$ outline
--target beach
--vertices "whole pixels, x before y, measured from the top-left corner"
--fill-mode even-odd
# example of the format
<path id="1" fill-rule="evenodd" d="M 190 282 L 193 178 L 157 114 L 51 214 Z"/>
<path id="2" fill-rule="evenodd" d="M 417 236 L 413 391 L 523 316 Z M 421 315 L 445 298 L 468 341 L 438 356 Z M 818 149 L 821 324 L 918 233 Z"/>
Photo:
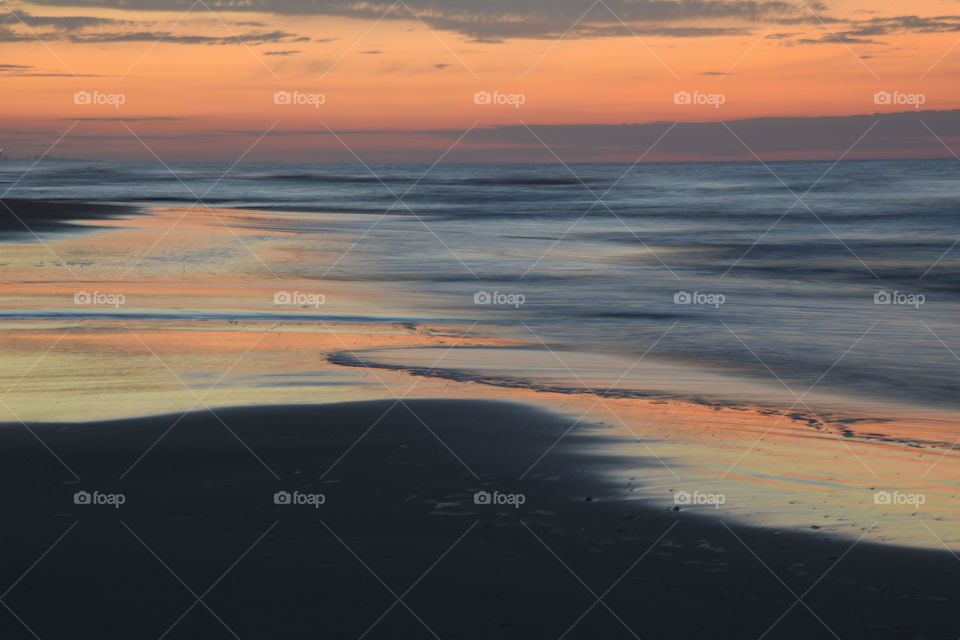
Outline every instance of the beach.
<path id="1" fill-rule="evenodd" d="M 877 544 L 866 530 L 854 541 L 840 541 L 819 531 L 801 532 L 747 525 L 694 508 L 674 510 L 624 498 L 625 485 L 604 480 L 602 470 L 657 463 L 583 453 L 609 444 L 603 429 L 591 424 L 566 438 L 522 480 L 523 471 L 569 427 L 570 420 L 521 404 L 467 400 L 414 400 L 228 409 L 84 424 L 32 424 L 31 428 L 78 476 L 58 464 L 21 425 L 4 425 L 5 574 L 13 581 L 39 557 L 39 562 L 4 598 L 39 637 L 86 634 L 120 637 L 437 637 L 448 638 L 613 637 L 694 638 L 708 619 L 717 637 L 813 637 L 942 638 L 956 626 L 956 610 L 950 603 L 960 584 L 952 553 Z M 3 619 L 4 637 L 24 637 L 24 628 L 11 616 Z M 77 491 L 91 494 L 91 503 L 74 504 Z M 278 491 L 291 495 L 290 502 L 274 502 Z M 490 503 L 477 502 L 478 491 L 491 495 Z"/>
<path id="2" fill-rule="evenodd" d="M 594 264 L 573 262 L 566 273 L 526 247 L 542 231 L 528 221 L 517 246 L 479 222 L 473 237 L 456 234 L 469 220 L 379 219 L 369 213 L 312 211 L 303 206 L 198 207 L 117 199 L 112 205 L 12 201 L 38 236 L 15 232 L 15 221 L 4 222 L 0 396 L 8 538 L 5 637 L 70 635 L 185 637 L 695 637 L 709 618 L 719 637 L 950 637 L 956 628 L 957 556 L 960 540 L 955 443 L 959 428 L 949 353 L 921 328 L 950 342 L 949 299 L 915 310 L 873 307 L 871 288 L 845 308 L 833 292 L 820 311 L 849 324 L 821 331 L 814 299 L 786 300 L 800 281 L 763 289 L 751 270 L 711 306 L 686 305 L 680 293 L 712 291 L 693 282 L 657 282 L 624 302 L 640 306 L 617 316 L 609 292 L 662 269 L 650 247 L 635 247 L 644 264 L 615 287 Z M 779 318 L 806 322 L 813 339 L 778 342 Z M 524 258 L 533 275 L 510 282 L 503 273 Z M 925 354 L 939 350 L 926 366 L 911 367 L 900 351 Z M 481 269 L 498 244 L 502 259 L 492 275 Z M 620 246 L 601 257 L 620 266 L 627 258 Z M 64 615 L 43 617 L 49 601 Z M 761 304 L 744 308 L 749 290 Z M 811 279 L 813 291 L 835 288 Z"/>
<path id="3" fill-rule="evenodd" d="M 903 3 L 755 0 L 83 0 L 16 0 L 0 18 L 0 261 L 0 640 L 960 640 L 960 68 L 960 12 L 950 0 Z"/>

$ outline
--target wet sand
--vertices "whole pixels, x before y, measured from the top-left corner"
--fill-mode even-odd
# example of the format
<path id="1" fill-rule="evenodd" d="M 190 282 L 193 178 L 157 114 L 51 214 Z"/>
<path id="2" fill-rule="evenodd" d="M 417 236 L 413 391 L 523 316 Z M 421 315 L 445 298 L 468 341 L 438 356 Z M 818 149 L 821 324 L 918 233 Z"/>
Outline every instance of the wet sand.
<path id="1" fill-rule="evenodd" d="M 571 424 L 570 419 L 518 404 L 487 401 L 409 400 L 406 405 L 385 401 L 312 406 L 237 408 L 107 422 L 2 425 L 3 571 L 9 615 L 0 615 L 0 634 L 6 638 L 59 637 L 276 638 L 703 638 L 705 624 L 719 638 L 954 638 L 959 621 L 960 562 L 950 553 L 876 545 L 868 528 L 859 541 L 838 540 L 814 530 L 803 534 L 727 521 L 712 507 L 664 508 L 623 497 L 625 487 L 608 479 L 622 471 L 658 465 L 652 458 L 591 454 L 608 436 L 597 425 L 575 430 L 551 448 Z M 475 504 L 477 491 L 523 495 L 522 505 Z M 322 504 L 274 504 L 276 491 L 324 496 Z M 104 496 L 123 495 L 123 505 L 74 504 L 75 491 Z"/>
<path id="2" fill-rule="evenodd" d="M 705 623 L 720 638 L 955 638 L 960 580 L 954 413 L 856 404 L 816 392 L 808 397 L 817 417 L 774 385 L 759 386 L 651 358 L 621 377 L 633 362 L 541 343 L 527 331 L 465 313 L 430 313 L 431 298 L 327 269 L 357 238 L 349 220 L 275 213 L 161 208 L 133 217 L 91 214 L 84 233 L 48 234 L 46 246 L 28 239 L 4 243 L 0 386 L 3 532 L 1 637 L 306 638 L 702 638 Z M 879 490 L 923 493 L 923 507 L 873 504 Z M 274 295 L 280 290 L 323 294 L 323 305 L 277 305 Z M 76 303 L 77 292 L 124 295 L 122 305 Z M 680 496 L 722 497 L 723 504 L 687 504 Z M 476 504 L 477 491 L 505 504 Z M 57 225 L 83 216 L 74 208 Z M 275 504 L 286 495 L 305 504 Z"/>
<path id="3" fill-rule="evenodd" d="M 639 363 L 622 355 L 584 354 L 561 344 L 546 345 L 514 321 L 476 312 L 432 313 L 429 295 L 415 297 L 388 282 L 368 282 L 351 276 L 357 251 L 347 254 L 341 272 L 317 278 L 355 242 L 340 216 L 156 207 L 144 215 L 88 221 L 90 233 L 57 234 L 48 247 L 30 241 L 5 243 L 0 301 L 0 421 L 86 422 L 212 407 L 328 403 L 408 397 L 510 401 L 555 412 L 578 422 L 571 436 L 589 424 L 603 424 L 603 437 L 589 443 L 592 456 L 654 461 L 649 466 L 602 466 L 600 479 L 622 488 L 622 499 L 640 500 L 657 509 L 670 508 L 678 491 L 720 493 L 727 498 L 722 515 L 730 522 L 829 536 L 841 542 L 854 542 L 866 527 L 876 525 L 874 539 L 894 545 L 960 550 L 960 511 L 955 412 L 855 401 L 816 390 L 803 398 L 814 414 L 773 381 L 764 385 L 659 359 L 656 351 Z M 274 304 L 277 290 L 323 293 L 326 302 L 319 306 Z M 77 305 L 73 296 L 79 291 L 124 294 L 124 305 Z M 924 505 L 874 503 L 881 492 L 924 496 Z"/>
<path id="4" fill-rule="evenodd" d="M 22 234 L 32 235 L 31 231 L 38 232 L 71 230 L 76 231 L 84 229 L 84 221 L 103 220 L 126 215 L 133 215 L 138 211 L 136 207 L 120 205 L 84 203 L 61 201 L 51 202 L 17 199 L 0 199 L 0 233 L 5 235 Z"/>

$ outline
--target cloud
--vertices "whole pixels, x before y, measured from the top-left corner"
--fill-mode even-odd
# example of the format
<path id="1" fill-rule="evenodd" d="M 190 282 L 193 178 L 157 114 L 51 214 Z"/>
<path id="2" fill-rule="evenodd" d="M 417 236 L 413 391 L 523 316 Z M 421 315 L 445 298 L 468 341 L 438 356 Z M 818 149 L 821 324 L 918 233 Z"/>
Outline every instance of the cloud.
<path id="1" fill-rule="evenodd" d="M 112 19 L 83 16 L 36 16 L 23 12 L 15 12 L 8 8 L 8 12 L 0 15 L 0 25 L 22 25 L 30 28 L 37 27 L 51 27 L 56 30 L 73 31 L 90 27 L 124 22 Z"/>
<path id="2" fill-rule="evenodd" d="M 82 16 L 37 16 L 24 12 L 10 12 L 0 15 L 0 42 L 22 42 L 40 39 L 44 41 L 60 40 L 81 43 L 137 42 L 142 41 L 187 44 L 238 44 L 238 38 L 248 45 L 271 43 L 295 43 L 312 41 L 308 37 L 277 30 L 268 32 L 260 31 L 247 32 L 236 36 L 219 36 L 172 34 L 167 30 L 158 30 L 146 28 L 155 25 L 152 21 L 137 22 Z M 140 29 L 124 31 L 116 28 L 129 25 Z M 259 25 L 262 23 L 237 22 L 246 25 Z M 0 74 L 5 70 L 0 66 Z M 317 40 L 324 43 L 330 40 Z"/>
<path id="3" fill-rule="evenodd" d="M 386 0 L 209 0 L 204 4 L 219 14 L 230 12 L 259 12 L 298 16 L 313 15 L 392 20 L 421 20 L 431 28 L 459 33 L 478 43 L 498 43 L 510 38 L 591 38 L 642 35 L 681 38 L 742 35 L 758 24 L 769 24 L 775 20 L 782 25 L 831 25 L 835 33 L 812 35 L 773 34 L 766 37 L 792 45 L 833 43 L 876 44 L 875 37 L 900 33 L 935 33 L 960 31 L 960 16 L 946 15 L 925 17 L 905 15 L 891 17 L 843 18 L 830 15 L 822 1 L 798 5 L 787 0 L 610 0 L 595 4 L 583 15 L 587 3 L 579 0 L 409 0 L 402 4 Z M 47 28 L 61 32 L 74 32 L 124 21 L 85 16 L 38 16 L 9 13 L 0 17 L 0 33 L 6 41 L 24 40 L 24 33 L 5 31 L 22 21 L 32 28 Z M 86 0 L 84 7 L 120 8 L 126 10 L 182 12 L 194 6 L 192 0 Z M 33 4 L 76 8 L 77 0 L 33 0 Z M 202 35 L 167 38 L 173 42 L 193 43 Z M 233 23 L 252 28 L 263 27 L 263 21 L 246 20 Z M 209 43 L 226 43 L 227 38 L 203 40 Z M 855 11 L 856 16 L 871 15 Z"/>
<path id="4" fill-rule="evenodd" d="M 683 38 L 705 37 L 748 34 L 751 30 L 746 27 L 675 27 L 651 25 L 636 25 L 628 27 L 620 24 L 601 26 L 585 26 L 577 29 L 577 36 L 581 38 L 591 38 L 614 37 L 630 35 L 641 35 Z"/>
<path id="5" fill-rule="evenodd" d="M 927 127 L 946 140 L 960 139 L 960 110 L 935 111 L 931 110 L 837 116 L 751 118 L 721 122 L 656 122 L 618 125 L 584 124 L 529 125 L 537 136 L 562 158 L 570 161 L 637 157 L 653 147 L 648 161 L 696 160 L 755 160 L 753 153 L 770 160 L 809 157 L 835 159 L 848 150 L 866 131 L 870 130 L 851 152 L 850 157 L 940 157 L 947 153 Z M 454 153 L 455 159 L 467 161 L 480 159 L 556 161 L 524 125 L 501 125 L 476 128 L 467 135 Z M 255 138 L 259 137 L 300 139 L 313 137 L 367 138 L 373 146 L 389 138 L 434 139 L 444 147 L 464 135 L 463 129 L 447 128 L 409 130 L 401 129 L 341 129 L 334 132 L 318 127 L 313 129 L 274 129 L 265 136 L 260 129 L 211 129 L 200 135 L 214 139 Z M 405 153 L 416 154 L 418 149 L 409 147 Z M 373 151 L 372 159 L 386 159 Z"/>
<path id="6" fill-rule="evenodd" d="M 235 0 L 209 0 L 206 4 L 213 11 L 264 12 L 285 15 L 317 15 L 396 20 L 420 19 L 431 28 L 456 32 L 473 38 L 475 42 L 499 42 L 506 38 L 591 38 L 605 35 L 628 36 L 633 32 L 674 37 L 693 37 L 725 34 L 725 30 L 706 26 L 688 27 L 691 20 L 741 21 L 746 23 L 767 22 L 782 18 L 811 22 L 814 18 L 793 3 L 785 0 L 611 0 L 596 4 L 584 15 L 586 4 L 580 0 L 410 0 L 404 3 L 395 3 L 390 0 Z M 183 11 L 191 7 L 191 0 L 90 0 L 83 5 L 150 11 Z M 36 5 L 76 6 L 76 0 L 34 0 Z M 814 2 L 807 6 L 817 11 L 826 10 L 822 3 Z M 671 22 L 685 23 L 667 28 Z"/>
<path id="7" fill-rule="evenodd" d="M 19 34 L 7 29 L 0 28 L 0 42 L 20 42 L 36 40 L 36 37 L 30 34 Z"/>
<path id="8" fill-rule="evenodd" d="M 296 55 L 302 52 L 299 50 L 281 50 L 279 51 L 268 51 L 264 52 L 264 55 L 273 56 L 287 56 Z"/>
<path id="9" fill-rule="evenodd" d="M 901 16 L 889 18 L 873 18 L 868 20 L 854 22 L 855 27 L 844 34 L 851 35 L 860 35 L 869 36 L 911 32 L 916 33 L 939 33 L 960 31 L 960 16 L 951 15 L 947 16 L 922 17 L 916 16 Z"/>
<path id="10" fill-rule="evenodd" d="M 835 44 L 839 43 L 844 44 L 879 44 L 877 40 L 855 37 L 844 34 L 840 34 L 830 33 L 817 38 L 802 38 L 794 41 L 799 44 Z"/>
<path id="11" fill-rule="evenodd" d="M 943 147 L 929 132 L 927 125 L 946 140 L 960 136 L 960 110 L 945 111 L 916 111 L 848 116 L 792 117 L 753 118 L 727 122 L 679 123 L 656 145 L 655 155 L 662 159 L 685 159 L 693 157 L 708 159 L 753 159 L 753 152 L 765 158 L 794 157 L 837 157 L 844 152 L 876 122 L 875 128 L 856 145 L 853 157 L 863 154 L 892 157 L 916 151 L 931 156 L 942 155 Z M 547 125 L 531 127 L 541 139 L 563 158 L 565 152 L 581 156 L 590 149 L 597 154 L 614 152 L 640 154 L 652 146 L 671 123 L 649 123 L 624 125 Z M 525 127 L 510 125 L 478 130 L 469 136 L 470 141 L 529 146 L 531 135 Z M 738 135 L 733 136 L 726 124 Z"/>
<path id="12" fill-rule="evenodd" d="M 825 33 L 815 38 L 810 37 L 796 38 L 797 34 L 771 34 L 766 38 L 783 40 L 787 45 L 802 44 L 883 44 L 874 37 L 918 33 L 945 33 L 960 32 L 960 15 L 947 15 L 924 17 L 912 15 L 891 17 L 875 17 L 862 20 L 830 21 L 838 26 L 837 30 Z"/>
<path id="13" fill-rule="evenodd" d="M 717 161 L 738 160 L 756 162 L 753 152 L 765 160 L 820 159 L 833 162 L 857 142 L 847 158 L 897 158 L 914 157 L 951 158 L 937 136 L 951 144 L 960 138 L 960 109 L 945 111 L 920 111 L 842 116 L 752 118 L 719 122 L 656 122 L 618 125 L 596 124 L 530 125 L 531 129 L 564 161 L 610 161 L 631 162 L 652 148 L 645 161 Z M 311 161 L 356 162 L 335 137 L 347 139 L 350 145 L 362 145 L 364 161 L 434 162 L 444 149 L 455 147 L 446 160 L 453 162 L 557 162 L 556 158 L 522 125 L 479 127 L 465 136 L 463 128 L 441 128 L 412 130 L 359 128 L 330 131 L 320 126 L 274 130 L 265 135 L 261 127 L 231 129 L 206 127 L 199 131 L 191 119 L 183 119 L 182 126 L 161 122 L 142 125 L 139 137 L 170 145 L 171 159 L 234 161 L 238 150 L 263 137 L 273 141 L 257 148 L 257 161 L 289 161 L 293 157 Z M 133 118 L 88 118 L 99 121 L 103 132 L 71 133 L 57 149 L 88 158 L 92 148 L 103 148 L 98 157 L 105 159 L 140 158 L 144 148 L 117 121 Z M 0 136 L 23 149 L 43 150 L 63 131 L 63 123 L 56 123 L 43 131 L 14 122 L 0 122 Z"/>
<path id="14" fill-rule="evenodd" d="M 15 77 L 111 77 L 99 74 L 79 74 L 35 71 L 36 67 L 32 65 L 6 64 L 0 64 L 0 76 Z"/>
<path id="15" fill-rule="evenodd" d="M 69 35 L 67 39 L 76 43 L 91 43 L 153 41 L 162 41 L 168 43 L 220 45 L 225 44 L 238 44 L 238 39 L 248 45 L 270 43 L 289 43 L 310 41 L 310 38 L 281 31 L 277 31 L 265 33 L 247 33 L 234 36 L 218 37 L 198 35 L 173 35 L 155 31 L 141 31 L 137 32 L 113 32 L 74 34 Z"/>

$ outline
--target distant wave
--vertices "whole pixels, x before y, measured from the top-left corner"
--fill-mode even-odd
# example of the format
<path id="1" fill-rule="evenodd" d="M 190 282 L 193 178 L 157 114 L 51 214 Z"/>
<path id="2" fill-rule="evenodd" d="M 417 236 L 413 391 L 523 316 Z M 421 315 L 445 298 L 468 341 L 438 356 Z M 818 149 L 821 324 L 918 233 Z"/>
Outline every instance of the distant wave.
<path id="1" fill-rule="evenodd" d="M 279 174 L 256 175 L 251 177 L 255 179 L 283 181 L 314 182 L 337 184 L 372 184 L 396 182 L 412 182 L 415 178 L 382 176 L 382 177 L 358 175 L 340 175 L 305 173 L 283 173 Z"/>
<path id="2" fill-rule="evenodd" d="M 588 184 L 601 184 L 608 181 L 591 178 L 579 179 L 573 176 L 568 177 L 517 176 L 441 178 L 420 177 L 416 175 L 358 175 L 307 173 L 279 173 L 260 175 L 255 177 L 265 180 L 314 182 L 336 184 L 375 184 L 379 183 L 416 184 L 439 186 L 502 186 L 506 187 L 519 186 L 564 186 Z"/>

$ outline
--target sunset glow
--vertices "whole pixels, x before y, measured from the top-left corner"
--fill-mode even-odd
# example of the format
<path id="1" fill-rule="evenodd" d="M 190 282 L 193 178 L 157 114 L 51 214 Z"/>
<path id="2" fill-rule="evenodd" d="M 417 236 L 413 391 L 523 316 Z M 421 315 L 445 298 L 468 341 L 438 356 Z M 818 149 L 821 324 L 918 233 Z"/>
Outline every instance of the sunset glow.
<path id="1" fill-rule="evenodd" d="M 0 71 L 3 75 L 3 139 L 9 157 L 28 157 L 44 150 L 76 122 L 53 155 L 72 158 L 153 160 L 151 150 L 167 160 L 232 160 L 253 146 L 249 160 L 352 160 L 343 143 L 370 160 L 431 160 L 475 126 L 454 152 L 453 159 L 485 159 L 491 150 L 511 150 L 520 159 L 549 159 L 549 155 L 529 134 L 496 132 L 512 127 L 736 121 L 759 118 L 805 118 L 959 108 L 956 79 L 960 67 L 960 15 L 943 16 L 950 3 L 930 0 L 898 6 L 880 9 L 869 3 L 839 2 L 817 7 L 760 2 L 759 15 L 745 15 L 740 3 L 707 2 L 687 9 L 703 16 L 643 19 L 643 3 L 597 4 L 589 11 L 561 2 L 552 18 L 516 28 L 525 18 L 491 8 L 473 16 L 415 4 L 370 5 L 368 17 L 333 3 L 317 3 L 309 14 L 296 14 L 283 2 L 260 4 L 273 12 L 239 12 L 224 3 L 193 4 L 132 3 L 119 10 L 104 0 L 79 6 L 55 6 L 62 3 L 5 3 L 0 29 Z M 627 159 L 645 150 L 589 141 L 572 133 L 558 139 L 564 159 Z M 895 152 L 936 158 L 948 152 L 932 138 L 925 145 L 894 140 L 887 148 L 862 151 L 861 157 L 888 156 Z M 673 95 L 680 92 L 723 96 L 722 103 L 676 105 Z M 522 96 L 521 103 L 475 104 L 474 94 L 484 92 Z M 299 104 L 275 104 L 274 95 L 283 91 L 323 97 Z M 818 149 L 803 149 L 787 138 L 779 158 L 817 156 Z M 873 98 L 880 91 L 923 97 L 879 104 Z M 696 154 L 669 153 L 669 143 L 660 159 L 695 159 Z M 75 104 L 74 94 L 86 91 L 94 104 Z M 563 30 L 557 27 L 567 13 L 572 17 Z M 618 19 L 614 6 L 631 18 Z M 958 132 L 938 132 L 946 140 Z"/>

